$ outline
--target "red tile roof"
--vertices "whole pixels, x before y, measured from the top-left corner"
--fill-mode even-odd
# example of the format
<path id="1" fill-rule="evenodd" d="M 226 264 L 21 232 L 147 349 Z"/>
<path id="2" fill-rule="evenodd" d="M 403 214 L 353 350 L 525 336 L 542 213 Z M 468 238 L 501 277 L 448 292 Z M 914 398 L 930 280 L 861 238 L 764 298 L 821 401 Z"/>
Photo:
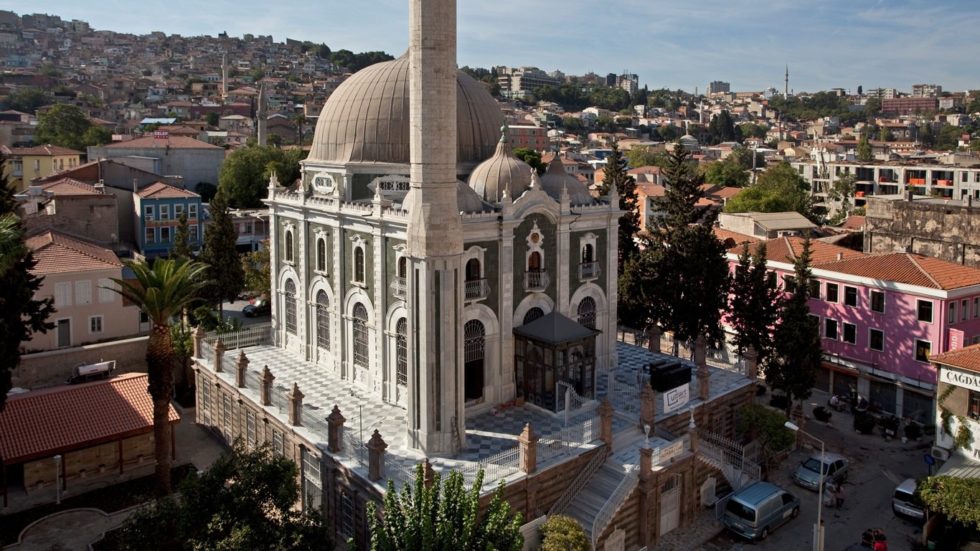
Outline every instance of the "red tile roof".
<path id="1" fill-rule="evenodd" d="M 75 179 L 66 177 L 57 180 L 49 181 L 40 185 L 43 190 L 51 193 L 58 197 L 75 196 L 100 196 L 105 195 L 92 185 Z"/>
<path id="2" fill-rule="evenodd" d="M 32 272 L 43 275 L 59 273 L 66 273 L 91 270 L 103 270 L 121 267 L 122 263 L 112 251 L 82 240 L 74 238 L 58 232 L 49 230 L 43 233 L 29 237 L 26 241 L 27 245 L 33 252 L 37 263 Z"/>
<path id="3" fill-rule="evenodd" d="M 741 254 L 741 246 L 745 243 L 757 243 L 761 240 L 754 236 L 743 234 L 715 226 L 712 228 L 715 235 L 723 243 L 730 239 L 731 239 L 734 244 Z"/>
<path id="4" fill-rule="evenodd" d="M 793 263 L 802 251 L 804 239 L 800 237 L 781 237 L 765 241 L 767 252 L 767 259 L 771 261 Z M 864 257 L 864 253 L 816 240 L 811 240 L 811 266 L 837 261 L 839 255 L 844 259 Z M 736 246 L 727 251 L 736 255 L 741 254 L 742 246 Z"/>
<path id="5" fill-rule="evenodd" d="M 138 192 L 139 196 L 145 198 L 152 198 L 156 199 L 169 198 L 194 197 L 199 197 L 196 193 L 161 182 L 156 182 L 146 187 Z"/>
<path id="6" fill-rule="evenodd" d="M 0 457 L 4 464 L 13 464 L 95 445 L 151 431 L 153 415 L 153 402 L 147 391 L 147 376 L 143 374 L 131 374 L 108 380 L 85 384 L 59 387 L 9 396 L 4 410 L 0 414 Z M 168 418 L 173 424 L 181 418 L 171 405 Z"/>
<path id="7" fill-rule="evenodd" d="M 853 230 L 863 230 L 866 220 L 865 216 L 859 215 L 850 215 L 844 222 L 841 227 L 844 229 Z"/>
<path id="8" fill-rule="evenodd" d="M 929 357 L 932 362 L 956 368 L 980 373 L 980 344 L 979 344 L 949 351 Z"/>
<path id="9" fill-rule="evenodd" d="M 948 290 L 980 284 L 980 269 L 961 265 L 930 257 L 907 253 L 889 253 L 887 254 L 869 255 L 859 258 L 824 264 L 819 268 L 865 277 L 937 289 Z"/>
<path id="10" fill-rule="evenodd" d="M 14 156 L 53 156 L 76 155 L 81 155 L 83 152 L 49 144 L 31 147 L 13 148 L 3 148 Z"/>
<path id="11" fill-rule="evenodd" d="M 113 143 L 105 146 L 108 149 L 150 149 L 159 148 L 182 149 L 223 149 L 221 148 L 193 138 L 185 136 L 168 135 L 166 138 L 159 138 L 152 136 L 146 136 L 131 140 Z"/>

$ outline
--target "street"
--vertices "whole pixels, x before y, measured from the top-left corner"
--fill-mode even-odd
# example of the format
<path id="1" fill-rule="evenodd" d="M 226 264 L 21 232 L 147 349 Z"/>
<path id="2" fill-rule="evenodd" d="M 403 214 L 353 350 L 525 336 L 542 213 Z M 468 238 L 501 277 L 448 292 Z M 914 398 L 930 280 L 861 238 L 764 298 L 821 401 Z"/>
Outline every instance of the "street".
<path id="1" fill-rule="evenodd" d="M 237 300 L 237 301 L 225 303 L 223 309 L 224 316 L 227 318 L 235 318 L 240 320 L 243 327 L 260 324 L 265 324 L 270 322 L 271 318 L 268 314 L 250 318 L 243 316 L 242 309 L 251 302 L 247 300 Z"/>
<path id="2" fill-rule="evenodd" d="M 905 478 L 919 478 L 929 474 L 923 456 L 929 453 L 931 436 L 903 444 L 899 438 L 887 442 L 878 431 L 870 435 L 857 434 L 852 427 L 853 416 L 848 412 L 834 412 L 830 424 L 816 422 L 811 415 L 813 407 L 826 404 L 826 393 L 814 391 L 805 408 L 808 420 L 803 430 L 825 442 L 827 451 L 843 454 L 850 462 L 849 475 L 843 487 L 845 500 L 841 509 L 824 507 L 822 512 L 825 529 L 825 550 L 840 551 L 860 541 L 862 532 L 869 528 L 881 528 L 886 533 L 890 551 L 909 551 L 913 549 L 911 538 L 917 538 L 921 532 L 916 523 L 896 517 L 892 512 L 891 499 L 895 487 Z M 770 481 L 797 495 L 802 501 L 800 516 L 775 530 L 767 540 L 752 544 L 724 532 L 710 543 L 721 549 L 753 548 L 761 550 L 812 550 L 812 534 L 817 515 L 817 493 L 798 486 L 792 482 L 791 475 L 798 465 L 811 454 L 819 454 L 819 445 L 815 451 L 806 449 L 796 450 L 770 476 Z"/>

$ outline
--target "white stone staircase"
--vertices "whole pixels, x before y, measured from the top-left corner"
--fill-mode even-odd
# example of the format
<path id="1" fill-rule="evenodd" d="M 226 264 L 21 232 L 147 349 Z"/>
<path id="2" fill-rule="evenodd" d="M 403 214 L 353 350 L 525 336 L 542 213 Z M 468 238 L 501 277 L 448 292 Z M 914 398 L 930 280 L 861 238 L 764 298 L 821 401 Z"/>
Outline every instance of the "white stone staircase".
<path id="1" fill-rule="evenodd" d="M 592 530 L 597 517 L 605 506 L 607 510 L 612 507 L 618 508 L 615 504 L 609 505 L 610 498 L 615 496 L 618 487 L 622 489 L 622 485 L 630 475 L 635 479 L 635 473 L 628 472 L 626 468 L 612 461 L 606 461 L 596 472 L 589 481 L 577 494 L 565 509 L 565 513 L 578 521 L 589 535 L 590 539 L 593 539 Z M 628 493 L 622 497 L 624 501 Z"/>

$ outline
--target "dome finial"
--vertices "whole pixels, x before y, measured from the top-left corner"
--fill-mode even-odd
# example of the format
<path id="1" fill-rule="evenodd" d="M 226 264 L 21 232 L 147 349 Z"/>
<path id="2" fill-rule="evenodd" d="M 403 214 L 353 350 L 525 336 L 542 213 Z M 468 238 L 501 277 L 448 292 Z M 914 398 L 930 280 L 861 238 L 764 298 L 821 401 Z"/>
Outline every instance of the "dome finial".
<path id="1" fill-rule="evenodd" d="M 500 143 L 508 143 L 509 141 L 508 133 L 509 127 L 508 123 L 505 121 L 503 125 L 500 128 L 501 135 L 500 139 Z"/>
<path id="2" fill-rule="evenodd" d="M 540 189 L 541 185 L 540 178 L 537 172 L 534 168 L 531 168 L 531 178 L 530 189 Z"/>

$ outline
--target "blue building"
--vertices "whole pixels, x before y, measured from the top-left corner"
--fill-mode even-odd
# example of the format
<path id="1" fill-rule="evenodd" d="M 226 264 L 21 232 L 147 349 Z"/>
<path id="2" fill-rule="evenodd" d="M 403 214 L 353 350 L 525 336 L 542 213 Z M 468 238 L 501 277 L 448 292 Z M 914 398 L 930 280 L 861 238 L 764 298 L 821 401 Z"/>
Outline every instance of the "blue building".
<path id="1" fill-rule="evenodd" d="M 189 243 L 192 249 L 199 249 L 202 243 L 205 215 L 200 196 L 193 192 L 161 182 L 156 182 L 144 188 L 136 193 L 135 207 L 136 225 L 138 232 L 136 240 L 140 252 L 147 258 L 154 258 L 167 255 L 173 245 L 179 218 L 182 214 L 187 213 L 189 236 Z"/>

